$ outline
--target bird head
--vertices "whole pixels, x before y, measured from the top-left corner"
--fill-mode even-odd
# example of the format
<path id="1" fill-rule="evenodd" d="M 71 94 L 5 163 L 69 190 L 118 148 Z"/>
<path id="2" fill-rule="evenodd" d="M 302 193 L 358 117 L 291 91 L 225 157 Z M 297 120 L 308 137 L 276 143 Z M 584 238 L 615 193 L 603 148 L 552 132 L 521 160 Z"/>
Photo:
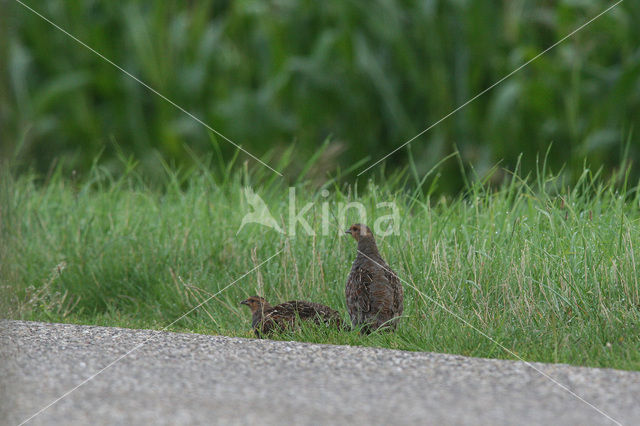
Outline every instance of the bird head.
<path id="1" fill-rule="evenodd" d="M 356 223 L 351 226 L 350 228 L 345 231 L 345 233 L 350 234 L 356 241 L 360 241 L 361 237 L 371 237 L 373 236 L 372 232 L 368 226 L 362 224 Z"/>
<path id="2" fill-rule="evenodd" d="M 262 310 L 268 306 L 268 304 L 264 298 L 257 296 L 252 296 L 240 302 L 240 304 L 245 305 L 249 307 L 252 313 Z"/>

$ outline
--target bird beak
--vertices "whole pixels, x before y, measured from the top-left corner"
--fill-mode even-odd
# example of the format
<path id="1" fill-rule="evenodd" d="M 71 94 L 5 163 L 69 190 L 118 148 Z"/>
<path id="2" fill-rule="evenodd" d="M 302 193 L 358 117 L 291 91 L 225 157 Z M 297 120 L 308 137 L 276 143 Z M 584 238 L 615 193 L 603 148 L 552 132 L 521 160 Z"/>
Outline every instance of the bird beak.
<path id="1" fill-rule="evenodd" d="M 249 304 L 247 300 L 244 300 L 239 303 L 242 305 L 247 305 Z"/>
<path id="2" fill-rule="evenodd" d="M 344 232 L 347 234 L 351 234 L 351 230 L 349 229 Z"/>

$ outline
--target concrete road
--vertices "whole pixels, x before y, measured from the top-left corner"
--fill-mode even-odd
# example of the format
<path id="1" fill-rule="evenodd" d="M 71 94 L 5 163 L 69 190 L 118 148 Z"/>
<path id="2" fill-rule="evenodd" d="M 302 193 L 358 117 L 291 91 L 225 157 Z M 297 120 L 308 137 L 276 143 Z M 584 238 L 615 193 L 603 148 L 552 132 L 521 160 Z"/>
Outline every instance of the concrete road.
<path id="1" fill-rule="evenodd" d="M 435 353 L 417 353 L 379 349 L 256 340 L 141 330 L 12 321 L 0 321 L 0 424 L 18 424 L 140 343 L 148 340 L 145 344 L 32 419 L 29 424 L 65 425 L 140 424 L 475 424 L 496 425 L 615 424 L 601 413 L 521 362 L 469 358 Z M 534 365 L 622 424 L 640 424 L 640 373 L 544 364 Z"/>

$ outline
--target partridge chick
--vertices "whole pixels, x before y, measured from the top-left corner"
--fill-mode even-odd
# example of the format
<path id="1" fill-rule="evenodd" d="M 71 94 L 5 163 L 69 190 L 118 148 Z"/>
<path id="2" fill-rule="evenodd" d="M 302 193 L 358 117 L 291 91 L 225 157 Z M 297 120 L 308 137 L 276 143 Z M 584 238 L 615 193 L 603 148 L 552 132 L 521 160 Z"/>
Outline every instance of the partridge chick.
<path id="1" fill-rule="evenodd" d="M 354 261 L 345 286 L 346 303 L 353 326 L 363 326 L 362 331 L 366 333 L 384 326 L 396 330 L 398 318 L 403 314 L 403 288 L 397 276 L 384 261 L 379 253 L 374 237 L 371 231 L 366 225 L 354 224 L 345 232 L 351 235 L 357 242 L 357 255 Z"/>
<path id="2" fill-rule="evenodd" d="M 298 318 L 301 320 L 311 320 L 318 324 L 322 323 L 339 327 L 341 327 L 340 313 L 324 305 L 305 301 L 290 301 L 274 306 L 270 305 L 264 298 L 257 296 L 253 296 L 239 303 L 249 307 L 252 314 L 252 327 L 257 337 L 261 339 L 263 335 L 267 335 L 274 331 L 293 328 Z"/>

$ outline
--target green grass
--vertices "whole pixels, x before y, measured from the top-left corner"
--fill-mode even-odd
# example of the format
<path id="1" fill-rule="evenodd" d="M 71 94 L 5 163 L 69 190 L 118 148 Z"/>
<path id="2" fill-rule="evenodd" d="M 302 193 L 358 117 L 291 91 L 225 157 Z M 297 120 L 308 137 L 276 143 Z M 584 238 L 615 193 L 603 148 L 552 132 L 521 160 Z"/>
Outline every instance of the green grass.
<path id="1" fill-rule="evenodd" d="M 98 166 L 85 178 L 75 180 L 58 170 L 43 182 L 28 176 L 14 177 L 5 171 L 1 185 L 0 294 L 4 315 L 11 318 L 161 329 L 276 252 L 282 253 L 173 325 L 170 329 L 249 337 L 249 312 L 238 302 L 249 295 L 262 294 L 274 303 L 299 297 L 327 304 L 346 314 L 343 292 L 345 280 L 356 251 L 354 242 L 333 228 L 331 235 L 321 236 L 321 202 L 328 201 L 331 212 L 337 212 L 337 203 L 359 199 L 367 207 L 371 224 L 379 201 L 396 201 L 402 218 L 399 235 L 378 238 L 381 252 L 405 283 L 405 316 L 397 333 L 366 336 L 309 326 L 276 338 L 336 344 L 364 345 L 510 359 L 514 357 L 437 305 L 442 305 L 526 360 L 640 370 L 640 295 L 638 265 L 640 261 L 639 191 L 620 174 L 606 181 L 587 169 L 574 187 L 566 187 L 561 179 L 541 170 L 537 178 L 523 179 L 516 174 L 498 189 L 486 185 L 490 178 L 471 180 L 462 196 L 432 199 L 428 191 L 409 191 L 411 174 L 396 174 L 379 185 L 371 181 L 350 185 L 325 184 L 331 195 L 323 198 L 318 187 L 298 180 L 298 205 L 314 200 L 317 204 L 306 218 L 319 235 L 283 235 L 259 225 L 248 225 L 236 236 L 242 216 L 248 210 L 242 195 L 242 187 L 251 184 L 267 203 L 275 217 L 287 220 L 287 190 L 283 181 L 247 171 L 216 173 L 201 167 L 177 173 L 167 171 L 164 181 L 145 182 L 129 163 L 129 173 L 117 180 Z"/>

